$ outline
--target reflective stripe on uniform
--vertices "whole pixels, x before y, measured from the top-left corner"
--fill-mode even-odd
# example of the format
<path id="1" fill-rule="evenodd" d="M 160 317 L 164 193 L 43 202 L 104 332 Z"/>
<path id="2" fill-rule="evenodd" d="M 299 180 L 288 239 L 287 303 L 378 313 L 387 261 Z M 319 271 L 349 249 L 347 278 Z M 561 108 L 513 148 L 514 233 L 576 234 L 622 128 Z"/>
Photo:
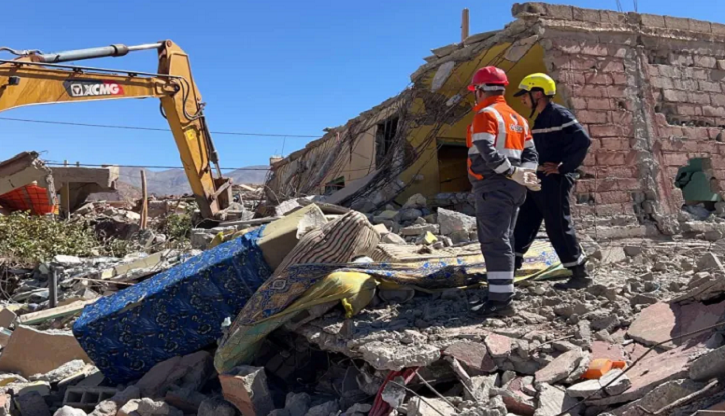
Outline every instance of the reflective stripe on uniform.
<path id="1" fill-rule="evenodd" d="M 499 166 L 494 169 L 494 173 L 495 172 L 499 174 L 502 174 L 506 172 L 510 169 L 512 165 L 508 159 L 504 159 L 504 163 L 503 161 Z"/>
<path id="2" fill-rule="evenodd" d="M 523 169 L 537 170 L 538 164 L 535 162 L 525 162 L 527 163 L 522 163 L 520 167 Z"/>
<path id="3" fill-rule="evenodd" d="M 581 264 L 586 260 L 586 256 L 582 252 L 577 260 L 570 262 L 566 263 L 562 263 L 562 266 L 566 268 L 577 266 Z"/>
<path id="4" fill-rule="evenodd" d="M 530 140 L 525 140 L 524 144 L 524 148 L 534 148 L 535 146 L 535 144 L 533 140 L 529 139 Z"/>
<path id="5" fill-rule="evenodd" d="M 561 131 L 566 128 L 572 126 L 576 124 L 578 124 L 578 120 L 575 119 L 571 121 L 563 124 L 561 126 L 553 127 L 539 129 L 535 129 L 531 130 L 532 134 L 537 134 L 554 132 Z"/>
<path id="6" fill-rule="evenodd" d="M 480 153 L 477 147 L 475 146 L 468 148 L 468 154 L 471 155 L 479 154 Z"/>
<path id="7" fill-rule="evenodd" d="M 495 137 L 493 134 L 487 133 L 476 133 L 472 135 L 472 141 L 474 142 L 484 140 L 494 144 L 495 141 Z"/>
<path id="8" fill-rule="evenodd" d="M 506 126 L 504 120 L 499 111 L 494 108 L 494 105 L 484 108 L 479 112 L 488 112 L 494 116 L 498 123 L 498 134 L 495 140 L 495 148 L 500 152 L 505 149 L 506 143 L 507 131 Z"/>
<path id="9" fill-rule="evenodd" d="M 502 285 L 494 284 L 490 282 L 489 283 L 489 293 L 513 293 L 514 291 L 514 285 L 512 284 Z"/>
<path id="10" fill-rule="evenodd" d="M 499 153 L 504 156 L 509 157 L 507 158 L 521 159 L 522 154 L 522 150 L 514 149 L 501 149 L 503 150 L 499 150 Z"/>

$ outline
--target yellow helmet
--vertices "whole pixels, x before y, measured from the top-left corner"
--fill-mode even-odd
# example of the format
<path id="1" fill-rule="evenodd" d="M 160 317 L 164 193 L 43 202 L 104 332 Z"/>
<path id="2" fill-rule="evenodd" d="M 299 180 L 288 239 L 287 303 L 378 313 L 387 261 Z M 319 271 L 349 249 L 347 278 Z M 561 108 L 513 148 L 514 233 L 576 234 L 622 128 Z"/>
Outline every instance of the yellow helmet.
<path id="1" fill-rule="evenodd" d="M 556 93 L 556 85 L 554 80 L 549 76 L 543 73 L 537 73 L 526 76 L 519 85 L 520 91 L 515 94 L 516 97 L 523 95 L 528 92 L 531 92 L 535 87 L 543 90 L 544 94 L 548 96 L 554 96 Z"/>

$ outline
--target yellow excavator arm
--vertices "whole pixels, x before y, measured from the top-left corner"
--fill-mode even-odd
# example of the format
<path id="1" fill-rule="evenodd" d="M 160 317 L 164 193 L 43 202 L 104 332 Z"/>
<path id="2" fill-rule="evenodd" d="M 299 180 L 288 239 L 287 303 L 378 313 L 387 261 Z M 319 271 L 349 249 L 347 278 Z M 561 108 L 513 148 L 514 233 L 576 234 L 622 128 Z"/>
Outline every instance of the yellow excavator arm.
<path id="1" fill-rule="evenodd" d="M 44 54 L 37 51 L 16 51 L 6 48 L 0 48 L 20 56 L 13 60 L 0 60 L 0 112 L 22 106 L 40 104 L 154 97 L 160 99 L 163 114 L 167 120 L 179 151 L 182 164 L 203 217 L 210 219 L 223 219 L 223 212 L 231 202 L 231 180 L 222 176 L 216 151 L 204 117 L 201 96 L 193 79 L 188 55 L 170 40 L 157 43 L 135 46 L 116 45 L 49 54 Z M 152 73 L 63 65 L 62 62 L 74 61 L 111 56 L 123 56 L 131 52 L 146 49 L 158 49 L 158 73 Z M 215 164 L 216 176 L 211 165 Z"/>

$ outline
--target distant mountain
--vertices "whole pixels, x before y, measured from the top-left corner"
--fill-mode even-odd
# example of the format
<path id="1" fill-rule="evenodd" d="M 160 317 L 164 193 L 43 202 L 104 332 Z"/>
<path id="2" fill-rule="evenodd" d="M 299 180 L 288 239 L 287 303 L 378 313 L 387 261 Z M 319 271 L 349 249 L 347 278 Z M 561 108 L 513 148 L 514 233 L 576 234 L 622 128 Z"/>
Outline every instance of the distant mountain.
<path id="1" fill-rule="evenodd" d="M 146 170 L 147 183 L 149 194 L 154 194 L 158 196 L 191 194 L 191 189 L 185 173 L 182 169 L 170 169 L 172 170 L 158 171 Z M 238 184 L 263 184 L 266 178 L 268 166 L 250 166 L 247 168 L 256 169 L 266 169 L 264 170 L 237 170 L 224 172 L 224 176 L 233 179 L 233 183 Z M 141 179 L 140 168 L 120 168 L 119 182 L 123 182 L 131 185 L 135 188 L 141 189 Z"/>

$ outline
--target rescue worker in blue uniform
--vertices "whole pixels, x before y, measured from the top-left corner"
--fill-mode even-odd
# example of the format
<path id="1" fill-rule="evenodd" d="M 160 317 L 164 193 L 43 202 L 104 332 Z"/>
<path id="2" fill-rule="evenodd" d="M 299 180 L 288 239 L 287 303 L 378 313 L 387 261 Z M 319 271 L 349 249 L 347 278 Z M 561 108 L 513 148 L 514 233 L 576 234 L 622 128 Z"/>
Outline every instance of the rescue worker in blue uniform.
<path id="1" fill-rule="evenodd" d="M 516 268 L 521 269 L 524 255 L 532 245 L 543 221 L 549 238 L 563 266 L 572 272 L 572 276 L 567 282 L 554 285 L 555 288 L 563 290 L 585 288 L 593 283 L 586 270 L 586 256 L 577 238 L 571 214 L 570 202 L 575 183 L 579 176 L 578 170 L 585 158 L 591 143 L 590 137 L 568 109 L 551 101 L 556 93 L 556 85 L 553 79 L 546 74 L 536 73 L 528 76 L 523 79 L 515 96 L 519 97 L 524 105 L 532 110 L 530 117 L 538 112 L 531 132 L 539 157 L 538 176 L 541 180 L 541 192 L 528 192 L 526 200 L 521 208 L 514 234 L 516 261 Z"/>
<path id="2" fill-rule="evenodd" d="M 475 200 L 478 238 L 485 261 L 489 291 L 487 301 L 472 308 L 484 317 L 509 316 L 515 312 L 513 308 L 515 259 L 512 239 L 518 211 L 526 197 L 527 189 L 536 190 L 540 189 L 535 172 L 537 165 L 537 154 L 527 121 L 507 104 L 504 96 L 508 80 L 504 71 L 497 67 L 489 66 L 480 69 L 475 73 L 469 88 L 475 95 L 474 119 L 468 131 L 467 143 L 468 149 L 468 175 L 472 185 Z"/>

